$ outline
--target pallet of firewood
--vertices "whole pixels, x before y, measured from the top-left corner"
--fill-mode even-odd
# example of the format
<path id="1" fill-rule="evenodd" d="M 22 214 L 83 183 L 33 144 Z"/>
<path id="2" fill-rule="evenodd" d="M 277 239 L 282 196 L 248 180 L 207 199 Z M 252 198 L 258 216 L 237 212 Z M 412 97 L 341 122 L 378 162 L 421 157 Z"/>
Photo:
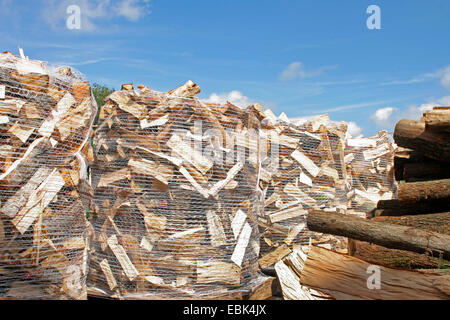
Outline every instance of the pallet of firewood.
<path id="1" fill-rule="evenodd" d="M 269 267 L 291 252 L 294 245 L 303 244 L 314 244 L 338 251 L 345 252 L 347 248 L 347 243 L 345 238 L 308 231 L 305 223 L 308 212 L 320 208 L 325 211 L 364 216 L 375 207 L 378 199 L 392 199 L 396 193 L 396 185 L 393 176 L 393 163 L 394 147 L 388 138 L 387 132 L 381 131 L 376 138 L 352 138 L 347 132 L 346 122 L 338 123 L 331 122 L 326 114 L 302 123 L 292 124 L 287 117 L 277 119 L 269 109 L 261 113 L 263 133 L 267 142 L 265 157 L 262 157 L 262 163 L 260 187 L 265 193 L 264 215 L 258 219 L 263 237 L 260 264 L 263 269 Z"/>
<path id="2" fill-rule="evenodd" d="M 97 106 L 88 83 L 80 74 L 70 68 L 53 68 L 42 62 L 19 58 L 10 53 L 2 53 L 0 57 L 0 286 L 0 299 L 86 299 L 87 255 L 86 211 L 93 193 L 87 180 L 86 157 L 90 155 L 87 141 L 95 115 Z"/>
<path id="3" fill-rule="evenodd" d="M 100 114 L 99 126 L 94 135 L 95 164 L 92 170 L 92 182 L 95 189 L 90 262 L 89 294 L 122 299 L 214 299 L 219 298 L 240 299 L 256 285 L 260 275 L 258 270 L 259 238 L 257 219 L 260 209 L 260 193 L 257 189 L 259 163 L 258 154 L 258 130 L 257 105 L 242 109 L 230 104 L 214 105 L 203 102 L 194 97 L 201 89 L 190 80 L 184 85 L 166 93 L 159 93 L 141 85 L 135 90 L 132 85 L 126 85 L 106 98 Z"/>
<path id="4" fill-rule="evenodd" d="M 386 131 L 380 131 L 377 136 L 368 138 L 362 137 L 347 139 L 344 159 L 346 164 L 347 180 L 349 191 L 347 195 L 347 213 L 363 217 L 366 217 L 367 213 L 376 208 L 377 204 L 380 200 L 389 200 L 397 198 L 397 185 L 394 175 L 394 163 L 393 163 L 396 147 L 390 140 L 389 135 Z"/>
<path id="5" fill-rule="evenodd" d="M 306 216 L 310 210 L 319 208 L 333 212 L 346 212 L 347 176 L 344 155 L 346 140 L 347 125 L 343 123 L 336 124 L 331 122 L 327 114 L 300 124 L 294 124 L 282 119 L 276 119 L 269 109 L 262 114 L 266 117 L 262 122 L 262 131 L 267 142 L 266 155 L 262 160 L 262 166 L 260 174 L 260 187 L 265 192 L 264 215 L 259 218 L 259 223 L 262 234 L 262 255 L 260 261 L 260 265 L 262 269 L 269 267 L 291 252 L 293 245 L 306 244 L 310 243 L 317 244 L 336 250 L 346 250 L 346 239 L 308 231 L 306 224 Z"/>

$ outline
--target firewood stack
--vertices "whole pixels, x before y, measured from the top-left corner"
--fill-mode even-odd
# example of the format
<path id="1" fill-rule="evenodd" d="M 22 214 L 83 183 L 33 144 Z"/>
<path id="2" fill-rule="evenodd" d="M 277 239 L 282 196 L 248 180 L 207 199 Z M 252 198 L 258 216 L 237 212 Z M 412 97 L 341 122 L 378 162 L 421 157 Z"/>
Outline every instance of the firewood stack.
<path id="1" fill-rule="evenodd" d="M 266 110 L 262 130 L 270 144 L 267 149 L 267 157 L 262 160 L 262 168 L 260 174 L 260 187 L 265 192 L 264 215 L 258 219 L 262 236 L 262 256 L 259 262 L 263 269 L 271 266 L 289 253 L 294 246 L 311 243 L 318 244 L 337 250 L 346 250 L 346 239 L 341 237 L 335 237 L 309 231 L 306 227 L 306 216 L 311 209 L 322 209 L 331 212 L 337 212 L 346 213 L 347 176 L 344 152 L 347 127 L 345 123 L 336 124 L 332 123 L 326 114 L 298 125 L 275 119 L 270 110 Z"/>
<path id="2" fill-rule="evenodd" d="M 266 149 L 266 157 L 262 156 L 262 165 L 260 186 L 265 192 L 265 205 L 264 216 L 258 219 L 262 236 L 262 256 L 259 262 L 261 268 L 266 269 L 291 252 L 293 248 L 307 244 L 313 244 L 341 252 L 347 252 L 347 238 L 309 231 L 305 224 L 308 212 L 319 209 L 329 212 L 345 213 L 365 217 L 380 199 L 393 199 L 396 195 L 396 183 L 393 177 L 393 164 L 394 148 L 385 131 L 379 132 L 378 136 L 370 138 L 351 138 L 347 132 L 347 124 L 331 122 L 327 114 L 302 123 L 293 124 L 287 117 L 276 118 L 270 110 L 265 110 L 261 131 L 269 143 Z"/>
<path id="3" fill-rule="evenodd" d="M 243 110 L 231 104 L 215 105 L 205 103 L 194 97 L 201 89 L 190 80 L 184 85 L 166 93 L 159 93 L 141 84 L 136 91 L 132 85 L 126 85 L 106 98 L 100 114 L 99 125 L 94 137 L 95 165 L 92 170 L 92 181 L 95 191 L 92 223 L 94 236 L 91 245 L 89 291 L 92 295 L 105 296 L 121 299 L 161 299 L 242 298 L 258 281 L 259 235 L 257 225 L 260 197 L 257 188 L 259 162 L 257 148 L 258 115 L 259 105 Z"/>
<path id="4" fill-rule="evenodd" d="M 78 73 L 70 68 L 53 68 L 42 62 L 19 58 L 10 53 L 0 54 L 0 285 L 0 299 L 86 299 L 87 254 L 86 211 L 93 193 L 88 182 L 85 158 L 89 153 L 88 139 L 97 108 L 88 82 Z"/>
<path id="5" fill-rule="evenodd" d="M 375 208 L 380 200 L 389 200 L 397 198 L 397 184 L 394 177 L 393 161 L 395 152 L 395 147 L 389 139 L 389 134 L 385 131 L 380 131 L 377 136 L 368 138 L 361 137 L 347 139 L 347 145 L 345 151 L 345 158 L 347 176 L 347 180 L 350 190 L 347 195 L 347 213 L 365 218 L 369 212 Z"/>

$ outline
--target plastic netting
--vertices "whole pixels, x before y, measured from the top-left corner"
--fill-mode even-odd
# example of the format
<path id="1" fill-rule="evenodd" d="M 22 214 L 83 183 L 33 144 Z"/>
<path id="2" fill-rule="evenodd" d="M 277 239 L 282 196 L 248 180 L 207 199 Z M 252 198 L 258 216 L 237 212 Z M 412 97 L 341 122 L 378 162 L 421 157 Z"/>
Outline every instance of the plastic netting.
<path id="1" fill-rule="evenodd" d="M 279 258 L 289 253 L 293 246 L 313 244 L 344 252 L 347 248 L 346 238 L 323 234 L 309 231 L 306 222 L 307 215 L 312 210 L 319 210 L 364 216 L 375 206 L 378 200 L 395 197 L 396 188 L 392 170 L 394 150 L 386 132 L 382 132 L 375 138 L 351 138 L 347 132 L 346 122 L 334 123 L 325 115 L 297 124 L 275 118 L 266 111 L 265 125 L 262 130 L 268 138 L 267 157 L 261 159 L 262 163 L 260 184 L 265 196 L 264 213 L 259 219 L 261 238 L 261 252 L 263 257 L 260 263 L 263 268 L 274 263 Z"/>
<path id="2" fill-rule="evenodd" d="M 90 267 L 88 284 L 90 294 L 127 299 L 191 299 L 236 298 L 249 292 L 258 279 L 259 236 L 257 222 L 260 209 L 261 194 L 257 187 L 259 165 L 258 152 L 258 136 L 259 122 L 251 108 L 244 110 L 230 104 L 220 105 L 207 104 L 197 99 L 156 92 L 146 88 L 139 90 L 123 90 L 115 92 L 105 99 L 94 141 L 95 164 L 92 170 L 92 183 L 95 188 Z"/>
<path id="3" fill-rule="evenodd" d="M 88 82 L 76 71 L 68 67 L 50 67 L 44 62 L 19 58 L 10 53 L 2 53 L 0 57 L 0 298 L 23 299 L 86 299 L 87 253 L 86 212 L 93 192 L 87 181 L 85 155 L 89 147 L 87 141 L 91 130 L 97 107 Z"/>
<path id="4" fill-rule="evenodd" d="M 345 151 L 345 161 L 347 168 L 348 176 L 347 213 L 365 217 L 368 212 L 376 208 L 378 201 L 383 200 L 388 200 L 397 198 L 397 184 L 394 177 L 394 165 L 395 145 L 386 131 L 380 131 L 377 136 L 366 138 L 353 138 L 347 139 Z"/>

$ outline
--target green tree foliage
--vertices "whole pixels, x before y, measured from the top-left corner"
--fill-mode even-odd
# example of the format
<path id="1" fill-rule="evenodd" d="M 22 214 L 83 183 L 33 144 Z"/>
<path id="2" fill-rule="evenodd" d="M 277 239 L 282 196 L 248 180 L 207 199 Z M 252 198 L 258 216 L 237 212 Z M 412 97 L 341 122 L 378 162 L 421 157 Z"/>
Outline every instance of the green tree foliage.
<path id="1" fill-rule="evenodd" d="M 100 110 L 104 103 L 104 99 L 109 95 L 115 91 L 115 89 L 113 88 L 109 88 L 105 86 L 96 83 L 92 85 L 92 90 L 98 106 L 98 113 L 94 122 L 94 124 L 97 124 Z"/>

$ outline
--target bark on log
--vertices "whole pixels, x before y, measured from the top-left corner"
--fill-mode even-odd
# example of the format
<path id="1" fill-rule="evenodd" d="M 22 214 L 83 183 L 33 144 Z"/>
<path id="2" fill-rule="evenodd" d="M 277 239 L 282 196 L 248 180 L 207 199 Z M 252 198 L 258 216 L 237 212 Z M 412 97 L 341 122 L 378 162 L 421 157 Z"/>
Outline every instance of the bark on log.
<path id="1" fill-rule="evenodd" d="M 343 236 L 358 240 L 371 242 L 389 248 L 406 250 L 421 253 L 429 252 L 438 257 L 442 254 L 444 258 L 449 259 L 450 255 L 450 236 L 433 232 L 426 231 L 409 227 L 394 225 L 382 222 L 372 221 L 354 217 L 337 214 L 318 211 L 313 211 L 308 215 L 307 222 L 308 228 L 312 231 L 320 232 Z"/>
<path id="2" fill-rule="evenodd" d="M 405 204 L 396 199 L 391 200 L 380 200 L 378 203 L 377 209 L 375 209 L 372 215 L 374 216 L 400 216 L 407 215 L 430 214 L 443 212 L 450 211 L 450 202 L 445 199 L 436 201 L 422 201 L 410 204 Z"/>
<path id="3" fill-rule="evenodd" d="M 450 201 L 450 179 L 441 179 L 443 180 L 438 180 L 421 182 L 407 183 L 399 185 L 398 194 L 399 201 L 403 204 L 420 202 L 421 201 Z"/>
<path id="4" fill-rule="evenodd" d="M 422 254 L 415 253 L 402 250 L 391 249 L 361 241 L 349 239 L 349 254 L 356 257 L 378 264 L 390 267 L 407 269 L 430 268 L 450 268 L 450 261 Z M 373 221 L 385 222 L 393 224 L 407 226 L 440 233 L 450 235 L 450 212 L 445 213 L 396 217 L 377 217 Z"/>
<path id="5" fill-rule="evenodd" d="M 425 123 L 411 120 L 401 120 L 396 125 L 394 133 L 394 139 L 397 145 L 412 149 L 423 154 L 428 157 L 441 161 L 450 162 L 450 140 L 448 134 L 429 132 L 425 131 Z"/>
<path id="6" fill-rule="evenodd" d="M 427 269 L 450 268 L 450 261 L 427 255 L 403 250 L 393 249 L 386 248 L 375 244 L 357 240 L 349 239 L 348 243 L 349 247 L 349 255 L 365 260 L 372 263 L 392 268 L 397 268 L 409 270 L 414 269 Z"/>
<path id="7" fill-rule="evenodd" d="M 447 163 L 435 161 L 434 162 L 416 163 L 408 163 L 404 164 L 403 171 L 403 179 L 408 182 L 431 180 L 437 179 L 450 178 L 450 165 Z"/>
<path id="8" fill-rule="evenodd" d="M 377 217 L 372 220 L 374 221 L 388 223 L 398 225 L 406 226 L 416 228 L 448 235 L 450 236 L 450 212 L 445 212 L 441 213 L 429 214 L 408 216 L 390 217 Z"/>

